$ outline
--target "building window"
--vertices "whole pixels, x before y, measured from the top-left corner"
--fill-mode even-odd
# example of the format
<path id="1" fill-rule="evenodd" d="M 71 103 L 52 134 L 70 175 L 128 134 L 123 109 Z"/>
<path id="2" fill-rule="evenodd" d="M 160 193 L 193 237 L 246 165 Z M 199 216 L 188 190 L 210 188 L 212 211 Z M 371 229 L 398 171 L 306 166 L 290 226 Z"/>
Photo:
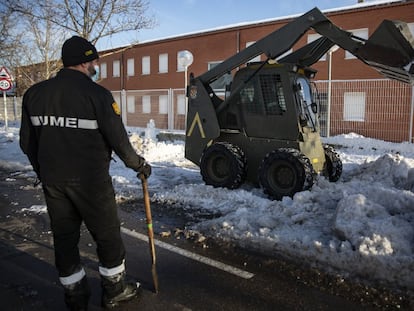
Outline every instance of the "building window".
<path id="1" fill-rule="evenodd" d="M 142 75 L 149 75 L 150 73 L 150 56 L 146 56 L 142 57 Z"/>
<path id="2" fill-rule="evenodd" d="M 261 56 L 259 55 L 255 57 L 248 61 L 251 62 L 260 62 L 261 60 Z M 246 48 L 250 46 L 255 43 L 255 41 L 251 41 L 246 43 Z"/>
<path id="3" fill-rule="evenodd" d="M 166 95 L 160 95 L 159 98 L 159 114 L 167 114 L 168 112 L 168 96 Z"/>
<path id="4" fill-rule="evenodd" d="M 307 42 L 308 44 L 320 38 L 322 36 L 319 34 L 309 34 L 307 37 Z M 326 54 L 325 54 L 318 60 L 321 61 L 326 61 Z"/>
<path id="5" fill-rule="evenodd" d="M 358 37 L 367 40 L 368 38 L 368 28 L 361 28 L 363 29 L 347 30 L 350 32 L 356 37 Z M 347 51 L 345 51 L 345 59 L 355 59 L 358 57 L 356 57 L 351 53 Z"/>
<path id="6" fill-rule="evenodd" d="M 100 78 L 103 79 L 107 78 L 107 64 L 105 63 L 101 63 L 100 66 Z"/>
<path id="7" fill-rule="evenodd" d="M 185 66 L 182 65 L 178 60 L 179 53 L 182 51 L 178 51 L 180 52 L 177 52 L 177 72 L 181 72 L 185 71 Z"/>
<path id="8" fill-rule="evenodd" d="M 166 53 L 164 54 L 160 54 L 159 57 L 159 73 L 168 73 L 168 54 Z"/>
<path id="9" fill-rule="evenodd" d="M 134 64 L 134 59 L 132 58 L 127 60 L 127 75 L 129 76 L 133 76 L 135 75 Z"/>
<path id="10" fill-rule="evenodd" d="M 127 112 L 130 113 L 135 113 L 135 96 L 133 95 L 128 95 L 127 98 Z"/>
<path id="11" fill-rule="evenodd" d="M 151 96 L 147 95 L 143 95 L 145 96 L 142 96 L 142 113 L 149 114 L 151 113 Z"/>
<path id="12" fill-rule="evenodd" d="M 186 111 L 186 105 L 185 96 L 184 94 L 180 94 L 178 95 L 177 96 L 177 114 L 180 115 L 185 115 Z"/>
<path id="13" fill-rule="evenodd" d="M 365 92 L 344 92 L 344 121 L 356 121 L 363 122 L 365 119 L 365 112 L 366 96 Z"/>
<path id="14" fill-rule="evenodd" d="M 113 77 L 120 77 L 120 61 L 118 60 L 114 60 L 113 63 Z"/>

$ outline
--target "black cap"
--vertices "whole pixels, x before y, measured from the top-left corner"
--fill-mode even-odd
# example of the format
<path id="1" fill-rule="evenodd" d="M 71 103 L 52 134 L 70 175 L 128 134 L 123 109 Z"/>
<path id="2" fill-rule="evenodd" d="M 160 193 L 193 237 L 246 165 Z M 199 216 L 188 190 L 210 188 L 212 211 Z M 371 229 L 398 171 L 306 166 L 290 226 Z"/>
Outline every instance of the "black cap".
<path id="1" fill-rule="evenodd" d="M 62 59 L 64 67 L 66 67 L 88 62 L 100 58 L 95 47 L 92 43 L 85 39 L 78 36 L 74 36 L 69 39 L 65 41 L 62 47 Z"/>

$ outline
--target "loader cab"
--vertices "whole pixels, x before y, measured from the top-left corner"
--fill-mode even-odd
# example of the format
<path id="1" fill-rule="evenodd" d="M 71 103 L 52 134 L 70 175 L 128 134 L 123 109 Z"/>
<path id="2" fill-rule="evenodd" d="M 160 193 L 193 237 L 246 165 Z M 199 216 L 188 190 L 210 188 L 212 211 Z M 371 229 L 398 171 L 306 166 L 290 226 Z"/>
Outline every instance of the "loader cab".
<path id="1" fill-rule="evenodd" d="M 235 130 L 245 133 L 248 137 L 267 138 L 281 140 L 296 140 L 303 127 L 309 127 L 313 131 L 317 131 L 318 124 L 316 114 L 317 109 L 313 99 L 310 84 L 304 70 L 298 71 L 297 66 L 289 64 L 267 64 L 256 73 L 259 64 L 253 64 L 239 70 L 233 79 L 226 109 L 219 114 L 220 128 Z"/>

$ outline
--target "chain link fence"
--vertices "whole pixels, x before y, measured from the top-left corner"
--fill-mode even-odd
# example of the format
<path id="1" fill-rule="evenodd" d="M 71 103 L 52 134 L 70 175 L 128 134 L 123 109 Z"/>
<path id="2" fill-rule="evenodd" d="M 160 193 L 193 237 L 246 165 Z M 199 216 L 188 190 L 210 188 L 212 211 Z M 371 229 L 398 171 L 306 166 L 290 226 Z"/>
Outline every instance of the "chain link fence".
<path id="1" fill-rule="evenodd" d="M 186 109 L 186 98 L 184 93 L 184 89 L 160 89 L 158 90 L 136 90 L 112 92 L 115 100 L 121 105 L 122 117 L 126 126 L 137 127 L 141 127 L 145 128 L 150 121 L 153 120 L 157 129 L 173 131 L 185 131 Z"/>
<path id="2" fill-rule="evenodd" d="M 394 142 L 413 142 L 413 119 L 414 97 L 414 86 L 387 79 L 380 79 L 376 80 L 348 80 L 320 81 L 315 82 L 319 94 L 320 102 L 320 116 L 321 132 L 322 136 L 344 134 L 352 132 L 368 137 Z M 331 95 L 329 100 L 328 96 L 329 92 Z"/>
<path id="3" fill-rule="evenodd" d="M 316 81 L 315 85 L 318 92 L 320 105 L 319 110 L 321 130 L 322 136 L 331 136 L 350 133 L 356 133 L 367 137 L 396 142 L 413 142 L 413 134 L 414 86 L 386 79 L 376 80 L 350 80 Z M 146 128 L 151 122 L 155 123 L 155 128 L 162 131 L 184 133 L 185 127 L 187 102 L 183 89 L 159 89 L 155 90 L 139 90 L 117 91 L 112 92 L 115 99 L 121 105 L 122 117 L 126 126 L 133 127 Z M 21 97 L 7 97 L 6 110 L 4 108 L 4 100 L 0 107 L 0 120 L 4 121 L 5 112 L 7 111 L 8 121 L 19 121 L 21 116 Z"/>
<path id="4" fill-rule="evenodd" d="M 12 96 L 4 98 L 4 96 L 1 97 L 0 112 L 0 119 L 3 123 L 6 119 L 5 117 L 7 113 L 7 120 L 10 121 L 20 121 L 21 115 L 21 104 L 22 98 L 20 97 Z"/>

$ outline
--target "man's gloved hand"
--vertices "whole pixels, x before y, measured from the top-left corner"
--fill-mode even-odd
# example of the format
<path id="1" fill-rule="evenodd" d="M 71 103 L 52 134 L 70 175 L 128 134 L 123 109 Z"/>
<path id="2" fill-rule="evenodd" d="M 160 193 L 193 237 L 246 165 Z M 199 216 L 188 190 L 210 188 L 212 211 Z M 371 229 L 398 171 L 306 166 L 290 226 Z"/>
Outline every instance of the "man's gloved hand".
<path id="1" fill-rule="evenodd" d="M 151 165 L 146 162 L 138 169 L 138 172 L 137 177 L 140 177 L 140 174 L 143 174 L 146 179 L 151 175 L 152 170 Z"/>

